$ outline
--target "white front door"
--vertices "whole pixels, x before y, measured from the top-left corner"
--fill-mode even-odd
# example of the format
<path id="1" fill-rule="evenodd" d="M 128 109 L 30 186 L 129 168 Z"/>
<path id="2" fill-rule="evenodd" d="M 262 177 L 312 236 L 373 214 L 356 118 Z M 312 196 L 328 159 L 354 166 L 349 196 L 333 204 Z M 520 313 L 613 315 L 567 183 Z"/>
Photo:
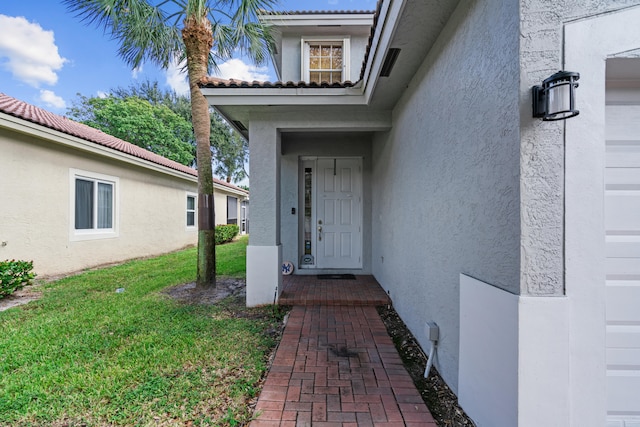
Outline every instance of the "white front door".
<path id="1" fill-rule="evenodd" d="M 631 91 L 624 91 L 626 98 L 623 102 L 610 101 L 614 94 L 609 91 L 608 96 L 610 100 L 606 108 L 606 162 L 605 185 L 606 276 L 606 314 L 607 408 L 608 412 L 607 427 L 640 427 L 640 96 L 630 100 Z"/>
<path id="2" fill-rule="evenodd" d="M 317 253 L 316 268 L 331 269 L 362 268 L 362 158 L 318 158 L 317 163 L 315 232 Z"/>

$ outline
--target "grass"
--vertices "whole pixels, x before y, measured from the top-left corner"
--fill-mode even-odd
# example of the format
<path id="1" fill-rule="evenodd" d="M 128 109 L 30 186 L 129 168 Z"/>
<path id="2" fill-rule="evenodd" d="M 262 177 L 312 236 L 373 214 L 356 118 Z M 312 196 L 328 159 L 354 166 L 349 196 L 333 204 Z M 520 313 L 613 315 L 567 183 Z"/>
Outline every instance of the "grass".
<path id="1" fill-rule="evenodd" d="M 246 422 L 251 417 L 246 404 L 257 392 L 257 384 L 266 367 L 266 358 L 275 343 L 274 333 L 281 321 L 281 314 L 272 308 L 246 309 L 243 301 L 231 298 L 212 306 L 178 304 L 162 293 L 163 288 L 195 280 L 196 254 L 194 248 L 150 259 L 133 261 L 113 267 L 90 271 L 43 285 L 43 297 L 38 301 L 0 313 L 0 425 L 22 426 L 185 425 L 233 426 Z M 246 238 L 217 248 L 219 273 L 236 277 L 244 276 L 244 257 L 247 242 Z M 125 288 L 123 293 L 115 293 L 116 288 Z"/>

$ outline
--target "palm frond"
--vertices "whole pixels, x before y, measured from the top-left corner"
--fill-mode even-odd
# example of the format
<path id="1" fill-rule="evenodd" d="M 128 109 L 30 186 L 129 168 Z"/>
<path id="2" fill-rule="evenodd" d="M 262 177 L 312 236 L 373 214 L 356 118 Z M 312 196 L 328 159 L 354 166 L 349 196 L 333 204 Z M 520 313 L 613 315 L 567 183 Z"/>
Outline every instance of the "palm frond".
<path id="1" fill-rule="evenodd" d="M 142 0 L 63 0 L 69 10 L 76 13 L 82 20 L 100 27 L 114 39 L 120 42 L 118 53 L 129 66 L 135 68 L 147 61 L 166 68 L 170 62 L 171 57 L 182 49 L 182 38 L 177 27 L 168 24 L 166 15 L 161 7 L 151 5 L 148 1 Z M 160 2 L 161 6 L 167 2 Z"/>
<path id="2" fill-rule="evenodd" d="M 220 37 L 214 37 L 218 51 L 223 58 L 230 58 L 236 49 L 250 58 L 258 65 L 264 64 L 268 60 L 273 44 L 273 37 L 270 26 L 261 22 L 258 17 L 261 10 L 271 8 L 278 2 L 274 0 L 217 0 L 215 10 L 224 9 L 236 11 L 229 15 L 230 19 L 223 25 L 218 24 L 213 34 Z"/>

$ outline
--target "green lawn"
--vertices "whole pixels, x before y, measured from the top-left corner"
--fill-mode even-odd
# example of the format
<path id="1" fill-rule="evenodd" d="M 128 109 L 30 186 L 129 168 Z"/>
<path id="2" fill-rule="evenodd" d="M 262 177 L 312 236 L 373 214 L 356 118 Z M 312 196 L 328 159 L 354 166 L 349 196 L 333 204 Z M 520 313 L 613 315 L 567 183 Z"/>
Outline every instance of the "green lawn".
<path id="1" fill-rule="evenodd" d="M 231 298 L 212 306 L 178 304 L 159 291 L 170 286 L 195 281 L 196 259 L 195 248 L 155 258 L 129 262 L 118 266 L 90 271 L 43 285 L 44 296 L 38 301 L 0 313 L 0 425 L 22 426 L 187 425 L 237 425 L 250 419 L 246 402 L 257 393 L 257 384 L 266 367 L 266 359 L 275 342 L 274 334 L 281 322 L 281 313 L 273 308 L 246 309 L 243 300 Z M 217 247 L 219 274 L 244 277 L 247 238 Z M 125 288 L 123 293 L 115 293 L 116 288 Z"/>

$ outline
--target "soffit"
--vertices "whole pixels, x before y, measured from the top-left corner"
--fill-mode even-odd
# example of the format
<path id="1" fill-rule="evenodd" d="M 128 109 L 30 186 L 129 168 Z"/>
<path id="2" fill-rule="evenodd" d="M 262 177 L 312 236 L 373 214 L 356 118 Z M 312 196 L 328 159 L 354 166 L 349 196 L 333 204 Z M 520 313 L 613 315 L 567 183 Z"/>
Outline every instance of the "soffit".
<path id="1" fill-rule="evenodd" d="M 372 107 L 388 109 L 393 108 L 411 81 L 413 77 L 436 42 L 457 5 L 460 1 L 446 0 L 407 0 L 395 27 L 393 36 L 387 48 L 397 48 L 401 49 L 395 65 L 389 77 L 378 77 L 375 88 L 370 101 Z"/>

